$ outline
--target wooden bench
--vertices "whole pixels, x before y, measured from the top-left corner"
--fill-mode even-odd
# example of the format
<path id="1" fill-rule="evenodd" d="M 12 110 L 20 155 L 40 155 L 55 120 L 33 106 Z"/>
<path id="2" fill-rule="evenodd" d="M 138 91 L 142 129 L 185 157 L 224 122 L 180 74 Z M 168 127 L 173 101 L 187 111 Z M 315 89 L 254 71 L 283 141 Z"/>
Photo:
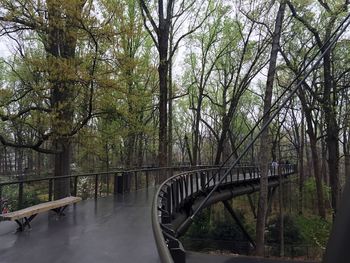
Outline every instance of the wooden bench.
<path id="1" fill-rule="evenodd" d="M 70 197 L 63 198 L 58 200 L 46 202 L 41 204 L 35 205 L 27 208 L 12 212 L 0 215 L 0 220 L 9 221 L 15 221 L 19 226 L 17 231 L 23 231 L 26 227 L 31 228 L 30 222 L 35 218 L 37 214 L 51 210 L 55 212 L 59 215 L 63 215 L 63 212 L 68 205 L 81 201 L 82 199 L 79 197 L 70 196 Z"/>

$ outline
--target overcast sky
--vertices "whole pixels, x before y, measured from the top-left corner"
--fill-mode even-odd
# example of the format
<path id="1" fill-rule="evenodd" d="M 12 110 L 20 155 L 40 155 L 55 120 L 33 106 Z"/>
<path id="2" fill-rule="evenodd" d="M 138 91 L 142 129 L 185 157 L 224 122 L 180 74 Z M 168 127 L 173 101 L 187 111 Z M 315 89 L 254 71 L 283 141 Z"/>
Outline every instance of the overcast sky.
<path id="1" fill-rule="evenodd" d="M 9 50 L 9 42 L 8 44 L 5 40 L 5 38 L 1 38 L 3 39 L 0 39 L 0 56 L 1 58 L 5 58 L 9 56 L 11 54 Z"/>

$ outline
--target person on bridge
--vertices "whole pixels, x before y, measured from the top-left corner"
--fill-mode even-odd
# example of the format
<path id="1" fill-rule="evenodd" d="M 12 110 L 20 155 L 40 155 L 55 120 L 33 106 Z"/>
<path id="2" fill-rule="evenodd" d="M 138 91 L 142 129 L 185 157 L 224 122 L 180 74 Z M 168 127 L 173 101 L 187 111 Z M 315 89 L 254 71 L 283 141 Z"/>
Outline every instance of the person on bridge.
<path id="1" fill-rule="evenodd" d="M 275 161 L 272 161 L 271 165 L 272 169 L 271 173 L 272 175 L 276 175 L 278 169 L 278 165 L 279 165 L 277 161 L 273 160 Z"/>

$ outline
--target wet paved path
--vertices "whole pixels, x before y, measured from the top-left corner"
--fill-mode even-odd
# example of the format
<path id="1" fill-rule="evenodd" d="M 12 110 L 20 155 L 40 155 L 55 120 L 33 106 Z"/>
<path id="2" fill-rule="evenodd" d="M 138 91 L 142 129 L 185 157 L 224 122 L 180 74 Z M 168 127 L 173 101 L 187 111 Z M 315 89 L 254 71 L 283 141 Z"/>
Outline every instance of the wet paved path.
<path id="1" fill-rule="evenodd" d="M 41 213 L 32 221 L 32 230 L 19 233 L 14 233 L 17 226 L 14 222 L 0 222 L 0 263 L 26 263 L 30 262 L 41 263 L 148 263 L 160 263 L 153 236 L 151 224 L 151 204 L 155 188 L 149 188 L 127 194 L 102 198 L 96 200 L 87 200 L 71 206 L 65 210 L 65 216 L 58 219 L 54 213 Z M 207 263 L 211 262 L 220 263 L 285 263 L 291 261 L 280 261 L 243 257 L 236 257 L 195 253 L 188 252 L 187 263 Z"/>
<path id="2" fill-rule="evenodd" d="M 142 262 L 147 263 L 155 263 L 160 262 L 158 256 L 153 236 L 151 224 L 151 203 L 154 192 L 153 187 L 146 190 L 142 190 L 128 194 L 103 198 L 92 200 L 83 201 L 76 205 L 68 207 L 65 211 L 66 215 L 58 220 L 54 213 L 41 213 L 32 221 L 32 230 L 14 234 L 17 225 L 13 222 L 0 222 L 0 263 L 26 263 L 30 262 L 41 263 L 103 263 L 107 262 L 134 263 Z"/>

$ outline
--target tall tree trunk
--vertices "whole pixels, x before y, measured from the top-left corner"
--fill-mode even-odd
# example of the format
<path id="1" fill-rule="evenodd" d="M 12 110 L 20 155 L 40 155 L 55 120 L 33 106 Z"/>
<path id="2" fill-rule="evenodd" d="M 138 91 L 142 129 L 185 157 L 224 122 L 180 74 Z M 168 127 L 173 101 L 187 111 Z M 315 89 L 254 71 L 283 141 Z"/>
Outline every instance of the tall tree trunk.
<path id="1" fill-rule="evenodd" d="M 137 159 L 137 165 L 138 167 L 142 167 L 143 166 L 144 156 L 144 138 L 143 133 L 140 133 L 138 137 L 139 138 L 138 141 Z"/>
<path id="2" fill-rule="evenodd" d="M 167 106 L 168 84 L 168 73 L 169 67 L 168 56 L 169 34 L 169 26 L 164 20 L 160 18 L 160 22 L 159 29 L 160 33 L 158 34 L 159 56 L 160 61 L 158 69 L 159 81 L 159 140 L 158 159 L 160 167 L 165 167 L 167 164 L 167 139 L 167 127 L 168 121 Z M 162 174 L 164 174 L 161 180 L 165 180 L 166 176 L 163 172 Z"/>
<path id="3" fill-rule="evenodd" d="M 42 160 L 42 154 L 39 152 L 37 152 L 36 155 L 36 170 L 37 174 L 40 174 L 41 173 L 43 161 Z"/>
<path id="4" fill-rule="evenodd" d="M 350 115 L 348 103 L 349 101 L 349 97 L 345 91 L 344 90 L 343 96 L 345 99 L 345 109 L 343 125 L 344 126 L 343 131 L 343 144 L 344 162 L 344 166 L 345 180 L 349 180 L 350 176 L 350 129 L 349 124 L 350 126 Z"/>
<path id="5" fill-rule="evenodd" d="M 61 79 L 64 73 L 59 70 L 75 70 L 72 62 L 75 58 L 75 52 L 77 41 L 77 36 L 76 21 L 79 21 L 82 10 L 86 0 L 80 0 L 73 1 L 69 10 L 62 8 L 61 3 L 51 0 L 47 0 L 48 22 L 49 20 L 47 41 L 45 47 L 49 64 L 49 77 L 51 89 L 51 106 L 55 115 L 52 128 L 56 135 L 52 144 L 56 152 L 54 159 L 54 176 L 70 175 L 70 169 L 72 150 L 71 139 L 66 135 L 71 129 L 74 114 L 72 100 L 74 93 L 74 85 L 68 80 Z M 70 195 L 70 186 L 69 179 L 58 179 L 54 185 L 54 193 L 55 199 L 61 198 Z"/>
<path id="6" fill-rule="evenodd" d="M 308 141 L 305 138 L 305 152 L 306 162 L 306 166 L 307 168 L 305 169 L 306 173 L 305 172 L 305 177 L 309 177 L 313 176 L 312 165 L 310 149 L 310 145 Z"/>
<path id="7" fill-rule="evenodd" d="M 217 150 L 214 164 L 216 165 L 220 164 L 221 159 L 224 149 L 225 141 L 226 143 L 228 142 L 227 138 L 227 134 L 230 126 L 230 120 L 232 117 L 230 113 L 229 115 L 231 116 L 226 115 L 224 115 L 222 123 L 222 129 L 219 141 L 218 142 Z M 233 112 L 232 114 L 233 115 Z"/>
<path id="8" fill-rule="evenodd" d="M 192 157 L 192 165 L 197 165 L 198 163 L 199 144 L 200 128 L 201 114 L 203 95 L 203 89 L 201 86 L 200 88 L 198 100 L 198 104 L 196 110 L 194 129 L 193 135 L 194 139 L 193 137 Z"/>
<path id="9" fill-rule="evenodd" d="M 135 140 L 135 135 L 130 133 L 126 139 L 126 157 L 125 164 L 127 168 L 131 168 L 133 166 L 134 162 L 134 158 Z"/>
<path id="10" fill-rule="evenodd" d="M 345 130 L 344 128 L 343 137 L 343 143 L 344 161 L 344 167 L 345 177 L 347 181 L 349 177 L 350 179 L 350 156 L 349 149 L 350 147 L 348 138 L 349 134 L 349 128 L 348 126 Z"/>
<path id="11" fill-rule="evenodd" d="M 321 170 L 323 180 L 326 185 L 329 185 L 329 176 L 328 172 L 327 157 L 327 147 L 325 141 L 326 140 L 321 139 L 321 152 L 322 156 L 321 167 L 322 172 Z"/>
<path id="12" fill-rule="evenodd" d="M 325 220 L 326 214 L 325 209 L 323 189 L 322 176 L 320 169 L 320 165 L 319 154 L 317 148 L 317 125 L 315 128 L 313 125 L 312 113 L 312 109 L 307 105 L 304 93 L 300 92 L 299 95 L 302 104 L 306 122 L 307 126 L 307 133 L 309 137 L 312 160 L 313 171 L 314 173 L 316 184 L 317 199 L 319 216 Z"/>
<path id="13" fill-rule="evenodd" d="M 69 139 L 61 138 L 54 141 L 54 148 L 60 152 L 54 156 L 54 175 L 57 176 L 68 175 L 70 174 L 71 152 L 71 143 Z M 59 199 L 70 195 L 70 186 L 69 179 L 60 179 L 55 181 L 54 188 L 54 193 L 55 199 Z"/>
<path id="14" fill-rule="evenodd" d="M 29 171 L 33 171 L 34 169 L 34 162 L 33 151 L 31 150 L 30 149 L 27 153 L 27 167 Z"/>
<path id="15" fill-rule="evenodd" d="M 284 208 L 283 197 L 283 193 L 282 186 L 283 188 L 281 172 L 281 168 L 279 165 L 278 169 L 279 179 L 279 190 L 278 188 L 279 194 L 279 206 L 280 224 L 279 230 L 280 244 L 280 257 L 284 257 L 285 244 L 284 231 Z"/>
<path id="16" fill-rule="evenodd" d="M 269 147 L 269 133 L 268 128 L 263 131 L 261 135 L 260 144 L 260 161 L 261 169 L 260 188 L 258 205 L 256 229 L 256 254 L 260 256 L 264 255 L 265 234 L 266 216 L 267 212 L 268 194 L 268 163 L 270 162 L 269 157 L 266 153 L 270 152 Z M 274 32 L 273 36 L 269 67 L 268 71 L 266 87 L 264 101 L 264 114 L 266 114 L 263 120 L 263 126 L 268 122 L 270 115 L 266 113 L 268 113 L 271 107 L 272 101 L 272 96 L 273 86 L 276 68 L 276 65 L 279 47 L 279 42 L 281 33 L 284 14 L 286 5 L 285 1 L 282 1 L 280 4 L 276 19 Z"/>
<path id="17" fill-rule="evenodd" d="M 315 177 L 316 185 L 317 198 L 318 206 L 318 212 L 320 217 L 324 219 L 326 218 L 326 216 L 324 202 L 323 190 L 322 175 L 319 168 L 320 166 L 319 157 L 318 153 L 317 148 L 316 138 L 315 137 L 311 135 L 311 137 L 309 134 L 311 151 L 312 156 L 314 173 Z"/>
<path id="18" fill-rule="evenodd" d="M 187 135 L 185 135 L 184 140 L 188 155 L 190 164 L 192 167 L 194 164 L 190 148 L 190 145 L 189 144 Z"/>
<path id="19" fill-rule="evenodd" d="M 325 53 L 323 61 L 324 79 L 324 99 L 323 108 L 325 116 L 326 132 L 326 143 L 328 151 L 328 162 L 330 185 L 332 190 L 331 195 L 332 206 L 334 214 L 336 214 L 338 201 L 340 196 L 339 173 L 339 164 L 338 166 L 339 158 L 339 129 L 336 117 L 337 115 L 335 106 L 332 97 L 334 96 L 335 88 L 333 85 L 331 67 L 331 52 L 330 50 Z"/>
<path id="20" fill-rule="evenodd" d="M 172 101 L 173 93 L 173 89 L 172 84 L 173 86 L 172 79 L 172 58 L 169 58 L 169 68 L 168 73 L 169 71 L 168 86 L 169 84 L 168 91 L 168 139 L 167 144 L 168 142 L 168 148 L 167 150 L 168 154 L 168 158 L 167 162 L 168 162 L 167 166 L 172 166 L 173 160 L 173 155 L 172 157 L 173 151 L 173 130 L 172 132 L 173 126 L 173 99 Z M 173 26 L 170 26 L 169 50 L 173 50 L 173 39 L 174 35 L 173 30 Z"/>
<path id="21" fill-rule="evenodd" d="M 302 215 L 303 213 L 303 199 L 304 197 L 303 193 L 304 183 L 304 146 L 305 136 L 304 132 L 305 128 L 304 119 L 305 121 L 304 113 L 302 113 L 301 126 L 299 141 L 299 187 L 299 214 Z"/>

